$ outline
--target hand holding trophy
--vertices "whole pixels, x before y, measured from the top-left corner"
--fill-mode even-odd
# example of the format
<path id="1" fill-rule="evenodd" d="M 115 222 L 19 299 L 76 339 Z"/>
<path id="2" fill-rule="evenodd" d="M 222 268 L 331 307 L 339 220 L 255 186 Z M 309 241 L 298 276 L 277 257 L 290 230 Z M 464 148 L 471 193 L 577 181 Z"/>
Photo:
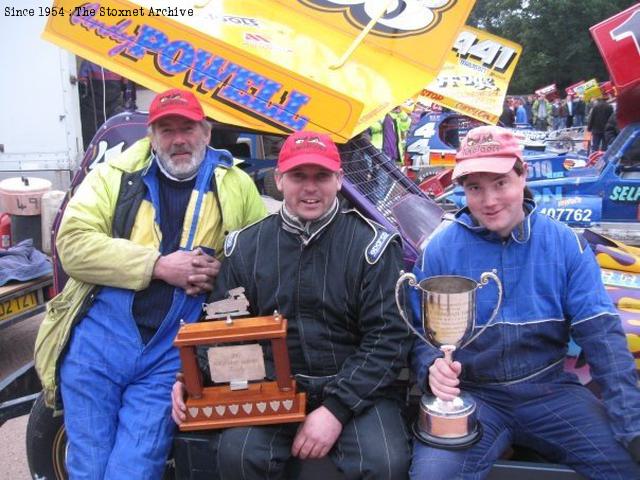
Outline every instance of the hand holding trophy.
<path id="1" fill-rule="evenodd" d="M 443 351 L 446 361 L 451 364 L 453 352 L 458 348 L 464 348 L 482 334 L 495 318 L 502 302 L 502 284 L 495 273 L 483 272 L 479 282 L 462 276 L 437 276 L 426 278 L 418 283 L 415 274 L 402 272 L 396 284 L 395 296 L 397 306 L 403 319 L 412 332 L 427 344 Z M 476 421 L 476 403 L 468 394 L 462 393 L 452 400 L 443 400 L 437 397 L 422 396 L 418 418 L 413 427 L 414 435 L 423 442 L 433 447 L 454 449 L 467 448 L 479 440 L 482 433 L 481 425 Z M 497 284 L 498 292 L 497 302 L 489 321 L 474 335 L 476 311 L 476 290 L 487 284 L 491 279 Z M 403 283 L 408 280 L 409 287 L 421 290 L 421 319 L 425 335 L 421 334 L 407 318 L 401 304 L 399 293 Z"/>

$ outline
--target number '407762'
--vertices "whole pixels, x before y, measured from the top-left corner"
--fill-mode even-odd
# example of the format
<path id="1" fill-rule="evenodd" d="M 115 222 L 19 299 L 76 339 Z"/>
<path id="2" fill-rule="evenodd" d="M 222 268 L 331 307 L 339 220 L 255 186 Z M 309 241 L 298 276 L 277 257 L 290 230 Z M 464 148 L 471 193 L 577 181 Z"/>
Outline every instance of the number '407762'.
<path id="1" fill-rule="evenodd" d="M 548 215 L 559 221 L 569 223 L 590 223 L 592 218 L 592 209 L 568 208 L 542 208 L 541 213 Z"/>

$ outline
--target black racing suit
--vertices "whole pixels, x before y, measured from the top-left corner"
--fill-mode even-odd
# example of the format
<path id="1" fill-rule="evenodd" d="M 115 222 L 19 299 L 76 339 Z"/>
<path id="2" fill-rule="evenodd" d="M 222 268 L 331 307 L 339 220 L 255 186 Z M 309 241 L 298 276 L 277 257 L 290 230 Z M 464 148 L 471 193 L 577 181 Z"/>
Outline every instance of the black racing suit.
<path id="1" fill-rule="evenodd" d="M 274 214 L 255 224 L 229 236 L 225 245 L 225 258 L 212 298 L 223 298 L 227 291 L 240 286 L 245 287 L 252 316 L 270 315 L 277 309 L 288 321 L 287 341 L 292 371 L 300 387 L 309 393 L 312 407 L 315 399 L 330 410 L 343 424 L 372 404 L 375 399 L 387 395 L 398 396 L 391 386 L 405 363 L 411 340 L 397 310 L 394 299 L 394 287 L 402 266 L 401 250 L 398 239 L 362 217 L 355 211 L 339 212 L 337 207 L 315 231 L 305 234 L 297 231 L 286 219 L 286 213 Z M 270 342 L 264 342 L 266 364 L 271 363 Z"/>

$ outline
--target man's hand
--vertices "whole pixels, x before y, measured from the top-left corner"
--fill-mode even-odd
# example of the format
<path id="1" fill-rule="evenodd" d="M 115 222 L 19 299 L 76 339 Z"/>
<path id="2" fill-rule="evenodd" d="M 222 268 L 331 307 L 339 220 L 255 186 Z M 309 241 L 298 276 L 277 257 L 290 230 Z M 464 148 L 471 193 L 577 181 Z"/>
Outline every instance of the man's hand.
<path id="1" fill-rule="evenodd" d="M 442 400 L 451 400 L 460 394 L 460 390 L 458 387 L 459 381 L 458 377 L 461 372 L 461 363 L 456 361 L 450 363 L 443 358 L 437 358 L 429 368 L 429 373 L 428 378 L 429 386 L 433 394 Z"/>
<path id="2" fill-rule="evenodd" d="M 212 290 L 215 279 L 219 273 L 221 264 L 216 258 L 205 253 L 199 248 L 193 251 L 195 256 L 192 260 L 192 265 L 196 272 L 188 276 L 188 286 L 185 293 L 194 296 L 204 292 L 208 292 Z"/>
<path id="3" fill-rule="evenodd" d="M 213 283 L 220 270 L 220 263 L 216 258 L 206 254 L 199 248 L 191 252 L 185 251 L 177 251 L 167 255 L 159 257 L 154 267 L 153 274 L 153 278 L 162 280 L 171 285 L 184 289 L 188 295 L 197 295 L 201 293 L 211 291 L 213 287 Z"/>
<path id="4" fill-rule="evenodd" d="M 171 414 L 174 421 L 177 425 L 182 424 L 186 419 L 186 406 L 184 402 L 185 391 L 185 387 L 183 381 L 177 380 L 174 384 L 172 388 L 171 396 L 172 400 L 172 409 Z"/>
<path id="5" fill-rule="evenodd" d="M 293 442 L 291 451 L 293 456 L 299 457 L 300 459 L 313 458 L 320 458 L 325 457 L 335 443 L 342 431 L 342 425 L 338 419 L 324 406 L 320 406 L 309 414 L 299 428 Z"/>

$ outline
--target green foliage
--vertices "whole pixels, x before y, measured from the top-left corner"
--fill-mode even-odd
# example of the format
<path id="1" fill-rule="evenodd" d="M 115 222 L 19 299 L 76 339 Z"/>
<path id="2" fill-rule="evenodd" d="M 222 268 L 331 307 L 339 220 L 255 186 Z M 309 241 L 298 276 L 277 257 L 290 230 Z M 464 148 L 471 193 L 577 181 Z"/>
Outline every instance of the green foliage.
<path id="1" fill-rule="evenodd" d="M 523 51 L 510 85 L 509 92 L 523 94 L 532 92 L 538 88 L 554 83 L 562 90 L 566 87 L 578 81 L 596 78 L 600 81 L 608 80 L 609 76 L 599 51 L 589 32 L 590 27 L 635 4 L 634 0 L 477 0 L 467 23 L 473 26 L 521 44 Z"/>

